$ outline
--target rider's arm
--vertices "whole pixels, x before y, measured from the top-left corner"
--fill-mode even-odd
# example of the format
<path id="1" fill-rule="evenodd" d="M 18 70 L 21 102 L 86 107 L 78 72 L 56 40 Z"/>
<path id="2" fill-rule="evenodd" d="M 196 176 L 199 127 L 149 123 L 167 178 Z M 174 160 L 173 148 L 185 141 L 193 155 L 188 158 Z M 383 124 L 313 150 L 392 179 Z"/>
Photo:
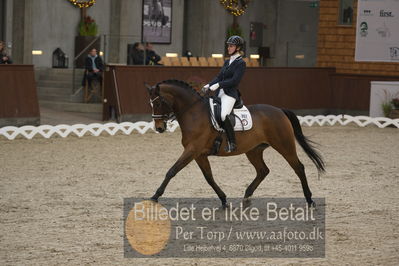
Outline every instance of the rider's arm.
<path id="1" fill-rule="evenodd" d="M 211 86 L 219 82 L 222 78 L 222 72 L 221 70 L 217 76 L 216 76 L 214 80 L 212 80 L 209 84 L 209 86 Z"/>
<path id="2" fill-rule="evenodd" d="M 233 76 L 230 78 L 219 82 L 220 87 L 225 88 L 235 87 L 238 86 L 239 82 L 240 82 L 243 75 L 245 71 L 246 65 L 245 61 L 243 60 L 242 59 L 239 65 L 238 65 L 236 70 L 234 72 Z"/>
<path id="3" fill-rule="evenodd" d="M 228 62 L 228 60 L 226 60 L 224 65 L 218 74 L 215 78 L 215 79 L 210 82 L 209 85 L 210 86 L 211 86 L 221 81 L 222 79 L 223 68 L 225 67 Z"/>

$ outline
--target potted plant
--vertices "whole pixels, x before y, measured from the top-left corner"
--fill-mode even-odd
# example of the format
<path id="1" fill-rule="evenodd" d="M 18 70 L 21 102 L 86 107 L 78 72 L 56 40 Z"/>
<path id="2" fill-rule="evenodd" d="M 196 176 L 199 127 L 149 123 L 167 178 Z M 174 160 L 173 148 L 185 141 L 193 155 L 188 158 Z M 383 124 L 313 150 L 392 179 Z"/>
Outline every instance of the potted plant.
<path id="1" fill-rule="evenodd" d="M 381 105 L 383 112 L 385 117 L 389 117 L 390 114 L 392 109 L 392 106 L 390 102 L 383 102 Z"/>
<path id="2" fill-rule="evenodd" d="M 76 68 L 83 68 L 84 66 L 85 59 L 88 53 L 91 48 L 96 48 L 99 52 L 101 39 L 97 37 L 98 33 L 98 26 L 93 18 L 89 16 L 83 16 L 78 26 L 78 36 L 75 37 L 75 57 L 84 51 L 76 60 Z"/>
<path id="3" fill-rule="evenodd" d="M 391 109 L 389 115 L 390 118 L 393 119 L 398 119 L 399 117 L 399 98 L 394 98 L 390 101 Z"/>
<path id="4" fill-rule="evenodd" d="M 81 36 L 97 36 L 98 31 L 98 27 L 94 19 L 89 16 L 86 16 L 79 24 L 78 29 L 80 37 Z"/>

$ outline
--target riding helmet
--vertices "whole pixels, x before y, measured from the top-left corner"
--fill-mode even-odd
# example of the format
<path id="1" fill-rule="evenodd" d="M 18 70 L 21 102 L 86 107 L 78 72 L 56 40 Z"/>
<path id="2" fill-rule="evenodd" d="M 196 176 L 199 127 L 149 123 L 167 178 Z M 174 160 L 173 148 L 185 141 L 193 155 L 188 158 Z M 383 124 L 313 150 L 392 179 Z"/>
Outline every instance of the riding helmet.
<path id="1" fill-rule="evenodd" d="M 244 44 L 244 41 L 242 37 L 236 35 L 232 35 L 234 36 L 229 37 L 226 43 L 229 44 L 236 45 L 237 47 L 238 49 L 238 47 L 242 48 Z"/>

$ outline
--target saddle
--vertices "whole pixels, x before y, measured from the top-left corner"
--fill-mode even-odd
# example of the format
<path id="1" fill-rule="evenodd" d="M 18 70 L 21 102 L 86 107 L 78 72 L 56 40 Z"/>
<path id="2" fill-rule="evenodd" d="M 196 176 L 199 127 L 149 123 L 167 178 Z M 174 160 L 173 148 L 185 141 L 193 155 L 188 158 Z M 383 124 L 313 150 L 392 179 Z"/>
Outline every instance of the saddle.
<path id="1" fill-rule="evenodd" d="M 252 129 L 252 117 L 247 107 L 243 103 L 240 98 L 240 101 L 236 101 L 232 111 L 227 117 L 226 119 L 230 119 L 232 126 L 234 127 L 234 131 L 244 131 Z M 224 132 L 224 130 L 221 125 L 222 124 L 221 113 L 221 100 L 218 96 L 214 96 L 209 98 L 209 103 L 210 115 L 213 126 L 217 131 Z"/>

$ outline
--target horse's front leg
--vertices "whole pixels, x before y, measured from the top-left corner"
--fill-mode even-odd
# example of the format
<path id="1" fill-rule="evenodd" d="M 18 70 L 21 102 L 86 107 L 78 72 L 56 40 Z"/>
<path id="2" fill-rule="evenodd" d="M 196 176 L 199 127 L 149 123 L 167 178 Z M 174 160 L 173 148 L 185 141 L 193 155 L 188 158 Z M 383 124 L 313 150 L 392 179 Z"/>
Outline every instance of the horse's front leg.
<path id="1" fill-rule="evenodd" d="M 189 148 L 186 148 L 180 157 L 175 163 L 169 170 L 166 175 L 164 180 L 156 192 L 151 198 L 151 200 L 156 201 L 158 201 L 158 199 L 164 192 L 166 187 L 171 179 L 182 169 L 194 159 L 195 154 L 193 150 Z"/>
<path id="2" fill-rule="evenodd" d="M 195 159 L 203 174 L 206 180 L 210 186 L 211 186 L 218 196 L 222 203 L 223 208 L 227 207 L 226 199 L 226 195 L 225 194 L 222 190 L 216 183 L 213 177 L 212 172 L 209 161 L 206 155 L 202 155 Z"/>

